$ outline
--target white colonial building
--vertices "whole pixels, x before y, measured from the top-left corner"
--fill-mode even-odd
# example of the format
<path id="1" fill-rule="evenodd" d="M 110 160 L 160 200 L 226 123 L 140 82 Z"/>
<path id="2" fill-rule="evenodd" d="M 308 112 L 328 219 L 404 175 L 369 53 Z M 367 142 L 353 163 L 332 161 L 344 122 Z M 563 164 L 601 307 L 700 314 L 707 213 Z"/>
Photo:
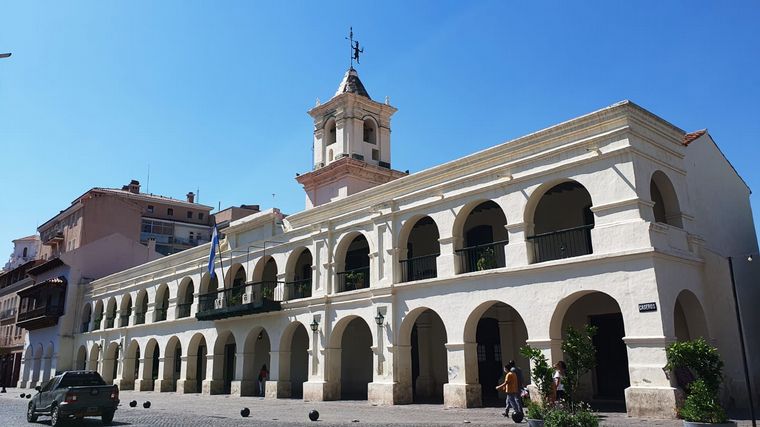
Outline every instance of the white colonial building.
<path id="1" fill-rule="evenodd" d="M 495 386 L 504 363 L 513 358 L 527 372 L 529 365 L 518 353 L 526 343 L 544 350 L 552 362 L 563 359 L 561 344 L 567 325 L 597 325 L 598 364 L 585 383 L 586 399 L 624 401 L 631 416 L 674 417 L 678 390 L 663 370 L 666 346 L 674 340 L 705 336 L 720 348 L 726 363 L 726 398 L 745 406 L 744 385 L 727 257 L 756 253 L 757 246 L 747 187 L 705 131 L 689 134 L 632 103 L 626 101 L 422 172 L 407 175 L 390 168 L 390 118 L 396 108 L 371 100 L 354 69 L 350 69 L 333 99 L 313 109 L 315 170 L 297 177 L 307 191 L 307 210 L 290 216 L 272 209 L 232 222 L 226 231 L 214 278 L 207 273 L 208 244 L 83 284 L 78 300 L 67 302 L 66 310 L 75 311 L 74 351 L 58 369 L 94 368 L 122 388 L 168 392 L 253 395 L 259 393 L 258 375 L 264 364 L 270 372 L 263 391 L 268 398 L 302 398 L 308 400 L 363 399 L 382 404 L 439 402 L 449 406 L 472 407 L 496 401 Z M 735 265 L 737 284 L 750 285 L 755 277 L 747 267 Z M 29 351 L 21 381 L 30 384 L 36 362 Z M 742 301 L 757 301 L 757 291 L 741 287 Z M 750 313 L 744 324 L 758 324 L 758 314 Z"/>

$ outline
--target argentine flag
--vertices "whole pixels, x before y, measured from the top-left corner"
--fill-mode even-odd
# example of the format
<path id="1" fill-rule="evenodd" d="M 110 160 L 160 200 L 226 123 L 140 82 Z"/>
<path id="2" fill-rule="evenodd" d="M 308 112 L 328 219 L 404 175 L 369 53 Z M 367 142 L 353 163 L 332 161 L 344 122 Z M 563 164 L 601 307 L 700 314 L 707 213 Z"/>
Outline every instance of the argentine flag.
<path id="1" fill-rule="evenodd" d="M 216 248 L 218 247 L 219 243 L 218 231 L 216 225 L 214 225 L 211 242 L 208 265 L 208 271 L 213 279 L 215 276 L 215 271 L 214 266 L 216 254 Z"/>

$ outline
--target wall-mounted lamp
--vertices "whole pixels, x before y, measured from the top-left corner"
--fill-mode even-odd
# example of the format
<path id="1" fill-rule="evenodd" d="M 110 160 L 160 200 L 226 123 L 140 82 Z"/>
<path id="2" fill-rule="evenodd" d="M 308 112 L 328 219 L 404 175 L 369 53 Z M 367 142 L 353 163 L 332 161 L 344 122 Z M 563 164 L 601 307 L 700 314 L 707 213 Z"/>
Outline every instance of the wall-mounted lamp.
<path id="1" fill-rule="evenodd" d="M 318 331 L 319 323 L 316 317 L 314 317 L 312 322 L 310 323 L 310 327 L 312 331 L 312 332 L 316 333 Z"/>
<path id="2" fill-rule="evenodd" d="M 751 255 L 748 255 L 747 260 L 748 262 L 752 262 L 753 260 L 753 255 L 749 254 Z"/>
<path id="3" fill-rule="evenodd" d="M 377 325 L 379 326 L 383 326 L 384 320 L 384 316 L 379 310 L 378 312 L 374 319 L 375 319 Z"/>

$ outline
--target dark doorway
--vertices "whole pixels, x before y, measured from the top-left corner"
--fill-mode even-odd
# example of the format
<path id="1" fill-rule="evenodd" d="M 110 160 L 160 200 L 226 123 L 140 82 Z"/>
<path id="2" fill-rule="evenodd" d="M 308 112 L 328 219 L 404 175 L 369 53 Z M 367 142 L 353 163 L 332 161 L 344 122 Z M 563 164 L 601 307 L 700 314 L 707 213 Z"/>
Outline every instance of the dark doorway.
<path id="1" fill-rule="evenodd" d="M 622 313 L 607 314 L 590 316 L 590 324 L 598 328 L 597 334 L 592 339 L 597 351 L 594 381 L 595 385 L 595 398 L 602 400 L 624 400 L 624 389 L 630 386 L 628 367 L 627 350 L 623 338 L 625 334 Z"/>
<path id="2" fill-rule="evenodd" d="M 481 390 L 483 406 L 503 406 L 503 402 L 500 400 L 495 388 L 503 375 L 503 368 L 501 365 L 501 346 L 498 321 L 493 318 L 482 318 L 478 323 L 476 335 L 477 346 L 478 373 L 481 386 Z"/>
<path id="3" fill-rule="evenodd" d="M 224 381 L 223 386 L 223 394 L 231 394 L 231 383 L 234 378 L 235 367 L 235 363 L 236 343 L 225 344 L 224 351 L 224 361 L 225 359 L 223 377 Z"/>
<path id="4" fill-rule="evenodd" d="M 205 345 L 199 345 L 198 350 L 196 362 L 196 376 L 195 393 L 202 393 L 202 384 L 205 379 L 206 373 L 206 353 L 207 353 Z"/>

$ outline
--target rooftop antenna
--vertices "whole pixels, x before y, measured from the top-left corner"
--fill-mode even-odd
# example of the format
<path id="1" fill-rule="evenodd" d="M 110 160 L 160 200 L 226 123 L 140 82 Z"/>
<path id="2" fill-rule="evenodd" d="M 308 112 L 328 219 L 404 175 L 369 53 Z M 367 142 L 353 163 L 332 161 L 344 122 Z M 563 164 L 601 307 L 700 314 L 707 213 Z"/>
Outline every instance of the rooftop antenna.
<path id="1" fill-rule="evenodd" d="M 272 194 L 272 207 L 275 207 L 275 195 L 277 194 L 273 193 Z"/>
<path id="2" fill-rule="evenodd" d="M 353 65 L 354 59 L 358 65 L 360 63 L 359 59 L 362 52 L 363 54 L 363 48 L 364 47 L 360 48 L 359 41 L 353 41 L 353 32 L 351 26 L 349 36 L 345 38 L 350 41 L 350 60 L 351 58 L 350 68 L 353 69 Z"/>
<path id="3" fill-rule="evenodd" d="M 199 193 L 200 193 L 199 187 L 197 187 L 196 194 L 196 202 L 199 203 L 200 203 Z"/>
<path id="4" fill-rule="evenodd" d="M 148 162 L 147 180 L 146 187 L 146 191 L 149 195 L 150 193 L 150 164 Z"/>

